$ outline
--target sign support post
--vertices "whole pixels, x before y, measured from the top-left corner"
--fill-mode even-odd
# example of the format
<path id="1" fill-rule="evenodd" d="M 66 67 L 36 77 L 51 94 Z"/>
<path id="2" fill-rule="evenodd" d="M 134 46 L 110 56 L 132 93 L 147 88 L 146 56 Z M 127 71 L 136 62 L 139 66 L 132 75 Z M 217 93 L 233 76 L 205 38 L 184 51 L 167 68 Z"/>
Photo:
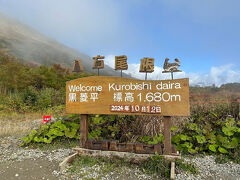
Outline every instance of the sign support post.
<path id="1" fill-rule="evenodd" d="M 164 154 L 166 155 L 170 155 L 172 153 L 171 142 L 171 116 L 165 116 L 163 117 L 164 129 Z"/>
<path id="2" fill-rule="evenodd" d="M 88 139 L 88 116 L 87 114 L 83 114 L 81 115 L 80 130 L 80 147 L 83 148 L 84 148 Z"/>

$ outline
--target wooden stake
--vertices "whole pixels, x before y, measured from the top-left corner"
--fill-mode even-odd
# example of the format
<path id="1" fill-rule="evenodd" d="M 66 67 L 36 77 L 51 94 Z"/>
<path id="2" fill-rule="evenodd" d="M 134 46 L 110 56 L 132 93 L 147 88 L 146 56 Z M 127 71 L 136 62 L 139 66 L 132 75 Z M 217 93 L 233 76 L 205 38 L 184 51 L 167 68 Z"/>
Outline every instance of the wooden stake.
<path id="1" fill-rule="evenodd" d="M 83 114 L 81 115 L 80 130 L 80 147 L 84 148 L 86 144 L 86 142 L 88 139 L 88 116 L 87 114 Z"/>
<path id="2" fill-rule="evenodd" d="M 170 155 L 172 153 L 171 142 L 171 117 L 169 116 L 165 116 L 163 117 L 164 129 L 164 154 L 166 155 Z"/>
<path id="3" fill-rule="evenodd" d="M 175 162 L 173 160 L 171 163 L 171 168 L 170 179 L 175 179 Z"/>

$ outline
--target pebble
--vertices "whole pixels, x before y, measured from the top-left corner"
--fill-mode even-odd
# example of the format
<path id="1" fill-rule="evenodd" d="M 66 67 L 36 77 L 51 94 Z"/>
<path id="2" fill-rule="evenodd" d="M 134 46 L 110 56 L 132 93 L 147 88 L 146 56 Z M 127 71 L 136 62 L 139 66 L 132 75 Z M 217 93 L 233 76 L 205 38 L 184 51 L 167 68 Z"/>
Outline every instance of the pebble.
<path id="1" fill-rule="evenodd" d="M 240 165 L 232 162 L 228 162 L 223 164 L 219 164 L 215 162 L 215 157 L 213 156 L 206 156 L 202 157 L 197 157 L 193 158 L 185 157 L 184 159 L 185 161 L 195 165 L 199 172 L 199 174 L 195 176 L 191 174 L 189 174 L 185 172 L 180 172 L 180 173 L 176 175 L 176 180 L 189 179 L 193 180 L 208 179 L 214 179 L 235 180 L 239 180 L 240 178 Z"/>

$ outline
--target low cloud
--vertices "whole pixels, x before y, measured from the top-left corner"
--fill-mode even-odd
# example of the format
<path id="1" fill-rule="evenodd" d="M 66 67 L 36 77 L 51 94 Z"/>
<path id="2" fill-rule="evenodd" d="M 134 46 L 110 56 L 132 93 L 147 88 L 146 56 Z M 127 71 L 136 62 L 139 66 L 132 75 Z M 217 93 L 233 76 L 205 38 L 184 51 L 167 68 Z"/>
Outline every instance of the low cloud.
<path id="1" fill-rule="evenodd" d="M 236 70 L 233 64 L 228 64 L 224 65 L 215 67 L 211 67 L 210 71 L 208 74 L 190 73 L 188 75 L 190 79 L 190 83 L 193 85 L 200 85 L 204 86 L 211 85 L 215 84 L 216 86 L 220 86 L 223 84 L 229 83 L 240 82 L 240 70 Z"/>
<path id="2" fill-rule="evenodd" d="M 234 65 L 232 64 L 228 64 L 226 65 L 214 67 L 211 67 L 209 73 L 204 74 L 198 73 L 188 72 L 190 73 L 182 72 L 174 73 L 174 79 L 181 78 L 189 78 L 190 84 L 190 85 L 194 86 L 198 85 L 202 86 L 206 86 L 213 85 L 220 86 L 223 84 L 229 83 L 240 82 L 240 70 L 235 70 Z M 170 73 L 162 73 L 163 69 L 162 67 L 156 66 L 154 68 L 154 72 L 148 74 L 148 79 L 151 80 L 162 80 L 171 79 L 171 77 Z M 128 70 L 124 71 L 126 73 L 137 79 L 144 79 L 145 77 L 145 73 L 140 73 L 139 70 L 140 64 L 128 64 Z M 105 57 L 105 63 L 111 67 L 114 68 L 115 59 L 115 55 L 109 55 Z"/>

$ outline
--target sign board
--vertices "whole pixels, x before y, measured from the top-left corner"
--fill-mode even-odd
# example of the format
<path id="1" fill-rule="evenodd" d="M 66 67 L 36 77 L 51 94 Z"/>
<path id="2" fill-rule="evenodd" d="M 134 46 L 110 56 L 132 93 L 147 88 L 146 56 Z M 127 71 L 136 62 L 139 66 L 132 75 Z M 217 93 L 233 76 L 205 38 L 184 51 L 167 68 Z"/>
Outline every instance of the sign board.
<path id="1" fill-rule="evenodd" d="M 173 116 L 190 116 L 189 97 L 189 78 L 170 80 L 138 80 L 126 78 L 102 76 L 93 76 L 91 77 L 81 78 L 66 82 L 66 112 L 74 114 L 112 114 L 135 115 L 150 115 Z"/>
<path id="2" fill-rule="evenodd" d="M 43 118 L 42 124 L 43 124 L 47 123 L 50 119 L 51 121 L 51 116 L 48 116 L 44 115 Z"/>

